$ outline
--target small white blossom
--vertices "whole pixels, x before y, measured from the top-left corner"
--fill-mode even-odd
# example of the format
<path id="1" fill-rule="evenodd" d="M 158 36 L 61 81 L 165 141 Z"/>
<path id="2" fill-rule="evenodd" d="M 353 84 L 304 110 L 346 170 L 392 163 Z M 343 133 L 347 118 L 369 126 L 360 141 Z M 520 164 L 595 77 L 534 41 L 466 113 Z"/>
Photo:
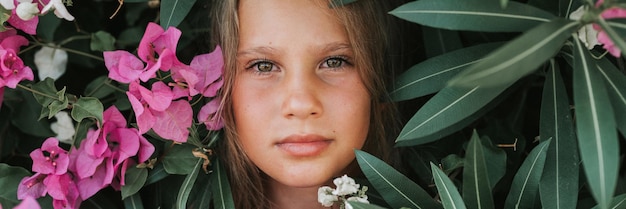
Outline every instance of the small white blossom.
<path id="1" fill-rule="evenodd" d="M 369 204 L 368 197 L 366 196 L 359 197 L 355 196 L 351 197 L 350 197 L 346 200 L 349 201 L 358 202 L 365 203 Z"/>
<path id="2" fill-rule="evenodd" d="M 40 13 L 37 4 L 38 3 L 26 2 L 20 2 L 16 8 L 15 9 L 17 16 L 21 19 L 26 21 L 30 20 Z"/>
<path id="3" fill-rule="evenodd" d="M 35 53 L 34 63 L 37 67 L 38 71 L 38 75 L 41 80 L 46 79 L 44 78 L 49 77 L 55 80 L 62 76 L 65 73 L 68 59 L 68 55 L 66 51 L 61 49 L 57 49 L 50 47 L 45 46 Z"/>
<path id="4" fill-rule="evenodd" d="M 331 207 L 334 203 L 334 202 L 338 201 L 338 197 L 337 196 L 332 194 L 333 190 L 333 189 L 327 186 L 323 186 L 318 189 L 318 202 L 322 204 L 325 207 Z"/>
<path id="5" fill-rule="evenodd" d="M 0 0 L 0 5 L 6 9 L 7 10 L 11 10 L 15 9 L 15 5 L 13 0 Z"/>
<path id="6" fill-rule="evenodd" d="M 65 6 L 62 1 L 63 0 L 50 0 L 50 2 L 43 8 L 41 12 L 42 14 L 47 13 L 50 9 L 54 9 L 54 13 L 58 18 L 62 18 L 67 20 L 69 21 L 73 21 L 74 17 L 68 12 Z"/>
<path id="7" fill-rule="evenodd" d="M 75 129 L 73 124 L 73 120 L 70 117 L 67 112 L 63 111 L 59 111 L 54 117 L 55 117 L 57 121 L 56 122 L 52 122 L 50 126 L 51 130 L 56 134 L 56 138 L 61 142 L 66 143 L 72 143 L 72 138 L 75 133 Z"/>
<path id="8" fill-rule="evenodd" d="M 342 176 L 342 177 L 334 179 L 333 182 L 336 186 L 336 190 L 332 193 L 340 196 L 346 195 L 353 194 L 357 193 L 360 186 L 360 185 L 355 183 L 355 180 L 351 178 L 346 175 Z"/>
<path id="9" fill-rule="evenodd" d="M 592 24 L 587 24 L 579 29 L 578 33 L 578 37 L 585 45 L 589 50 L 593 49 L 596 45 L 600 45 L 597 38 L 598 34 L 598 30 L 597 32 L 593 27 Z M 569 19 L 574 20 L 580 20 L 586 12 L 587 11 L 587 7 L 586 6 L 582 6 L 570 14 Z"/>

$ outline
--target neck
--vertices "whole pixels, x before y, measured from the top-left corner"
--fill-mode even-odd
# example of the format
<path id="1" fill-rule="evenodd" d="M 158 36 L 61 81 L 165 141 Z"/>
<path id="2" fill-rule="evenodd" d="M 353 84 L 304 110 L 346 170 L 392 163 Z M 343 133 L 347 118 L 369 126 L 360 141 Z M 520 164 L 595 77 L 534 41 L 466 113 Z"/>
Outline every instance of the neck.
<path id="1" fill-rule="evenodd" d="M 270 179 L 268 183 L 269 197 L 273 204 L 273 208 L 276 209 L 300 208 L 303 209 L 329 209 L 331 208 L 323 207 L 317 200 L 317 194 L 319 186 L 301 188 L 299 187 L 291 187 L 283 184 L 272 179 Z M 335 209 L 335 206 L 331 207 Z"/>

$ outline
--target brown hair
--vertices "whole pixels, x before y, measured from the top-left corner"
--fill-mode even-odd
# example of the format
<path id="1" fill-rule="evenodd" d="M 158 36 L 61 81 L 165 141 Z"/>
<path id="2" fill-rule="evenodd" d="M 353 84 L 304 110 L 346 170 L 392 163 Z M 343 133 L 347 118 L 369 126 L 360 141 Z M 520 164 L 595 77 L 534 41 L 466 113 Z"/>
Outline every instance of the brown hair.
<path id="1" fill-rule="evenodd" d="M 390 147 L 388 139 L 392 139 L 397 131 L 395 118 L 396 110 L 394 104 L 389 102 L 385 82 L 393 77 L 392 71 L 386 70 L 385 57 L 387 51 L 386 22 L 386 6 L 381 4 L 387 1 L 375 0 L 361 0 L 344 6 L 328 5 L 334 8 L 338 17 L 344 25 L 354 52 L 355 64 L 366 87 L 372 99 L 372 107 L 369 131 L 363 150 L 376 156 L 386 161 L 390 161 Z M 238 0 L 217 0 L 212 14 L 214 28 L 212 37 L 215 43 L 219 44 L 223 51 L 225 67 L 222 95 L 222 114 L 225 124 L 224 132 L 225 138 L 219 148 L 218 154 L 226 168 L 231 186 L 236 208 L 272 208 L 268 196 L 264 190 L 264 174 L 250 161 L 239 142 L 235 125 L 231 95 L 232 88 L 236 74 L 236 57 L 238 46 L 238 28 L 239 22 L 237 14 Z"/>

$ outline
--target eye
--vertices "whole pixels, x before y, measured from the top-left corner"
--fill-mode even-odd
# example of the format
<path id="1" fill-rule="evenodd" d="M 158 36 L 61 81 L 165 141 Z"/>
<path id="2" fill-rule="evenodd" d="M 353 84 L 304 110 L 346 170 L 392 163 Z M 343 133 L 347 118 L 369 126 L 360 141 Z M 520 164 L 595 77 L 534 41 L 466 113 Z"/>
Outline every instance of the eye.
<path id="1" fill-rule="evenodd" d="M 340 68 L 347 64 L 351 64 L 347 61 L 347 58 L 342 56 L 337 56 L 339 57 L 331 57 L 324 60 L 321 67 L 326 68 Z"/>
<path id="2" fill-rule="evenodd" d="M 256 70 L 258 70 L 260 72 L 271 72 L 274 66 L 274 64 L 269 62 L 263 61 L 264 62 L 259 62 L 255 64 Z"/>

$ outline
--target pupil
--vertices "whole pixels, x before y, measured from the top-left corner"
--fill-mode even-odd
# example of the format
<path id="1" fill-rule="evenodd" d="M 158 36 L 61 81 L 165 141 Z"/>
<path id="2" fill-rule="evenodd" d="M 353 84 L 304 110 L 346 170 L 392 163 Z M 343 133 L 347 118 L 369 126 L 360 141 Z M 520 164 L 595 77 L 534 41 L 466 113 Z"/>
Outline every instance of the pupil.
<path id="1" fill-rule="evenodd" d="M 258 67 L 257 67 L 259 71 L 263 72 L 267 72 L 271 71 L 272 67 L 272 64 L 270 63 L 259 63 Z"/>
<path id="2" fill-rule="evenodd" d="M 327 65 L 332 68 L 340 67 L 342 62 L 341 60 L 335 59 L 331 59 L 327 60 Z"/>

